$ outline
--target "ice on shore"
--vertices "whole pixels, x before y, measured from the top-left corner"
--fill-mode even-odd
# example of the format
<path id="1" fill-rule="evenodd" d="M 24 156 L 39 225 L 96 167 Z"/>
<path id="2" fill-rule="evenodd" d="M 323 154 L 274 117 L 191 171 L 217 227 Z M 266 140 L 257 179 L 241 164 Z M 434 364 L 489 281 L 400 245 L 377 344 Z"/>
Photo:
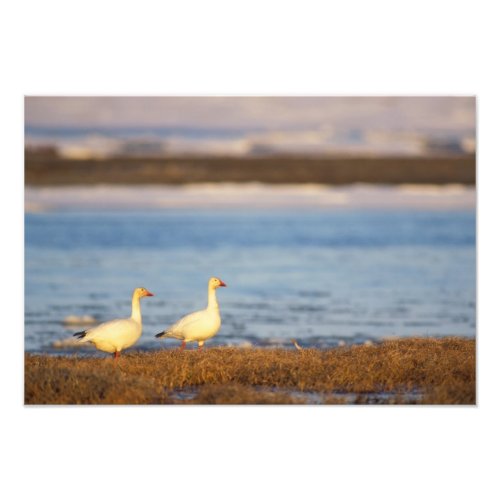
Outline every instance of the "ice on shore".
<path id="1" fill-rule="evenodd" d="M 93 316 L 89 315 L 84 315 L 80 316 L 76 315 L 69 315 L 64 318 L 63 323 L 63 324 L 67 326 L 80 325 L 91 325 L 96 323 L 96 319 Z"/>
<path id="2" fill-rule="evenodd" d="M 75 348 L 73 347 L 80 348 L 87 348 L 93 345 L 92 344 L 86 343 L 79 343 L 75 337 L 69 337 L 56 340 L 51 343 L 51 347 L 56 349 Z"/>
<path id="3" fill-rule="evenodd" d="M 409 208 L 418 209 L 474 209 L 476 202 L 475 187 L 454 184 L 446 185 L 406 185 L 396 186 L 359 184 L 347 186 L 330 186 L 317 184 L 287 185 L 269 185 L 257 183 L 236 184 L 228 183 L 207 183 L 178 186 L 111 186 L 25 187 L 25 211 L 33 213 L 48 211 L 85 210 L 140 210 L 149 209 L 166 210 L 182 208 L 216 208 L 220 209 L 249 208 L 319 208 L 332 210 L 365 208 L 370 209 L 376 208 L 393 209 Z"/>

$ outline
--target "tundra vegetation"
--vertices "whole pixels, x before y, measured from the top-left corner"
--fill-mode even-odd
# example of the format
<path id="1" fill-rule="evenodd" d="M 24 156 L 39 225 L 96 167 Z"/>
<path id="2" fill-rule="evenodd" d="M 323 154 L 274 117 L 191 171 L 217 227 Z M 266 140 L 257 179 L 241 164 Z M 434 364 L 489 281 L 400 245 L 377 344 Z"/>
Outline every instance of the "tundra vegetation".
<path id="1" fill-rule="evenodd" d="M 201 350 L 180 350 L 170 348 L 153 352 L 129 351 L 117 361 L 102 357 L 25 355 L 25 403 L 30 404 L 329 404 L 475 404 L 476 368 L 474 339 L 449 337 L 439 339 L 429 338 L 415 338 L 383 341 L 372 345 L 356 345 L 327 349 L 307 349 L 214 347 Z"/>

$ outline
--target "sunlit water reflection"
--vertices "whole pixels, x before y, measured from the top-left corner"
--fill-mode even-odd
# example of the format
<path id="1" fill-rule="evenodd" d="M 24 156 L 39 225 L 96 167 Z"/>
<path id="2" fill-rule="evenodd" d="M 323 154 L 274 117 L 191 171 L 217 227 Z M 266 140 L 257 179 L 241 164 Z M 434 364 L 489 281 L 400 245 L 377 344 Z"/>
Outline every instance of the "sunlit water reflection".
<path id="1" fill-rule="evenodd" d="M 229 286 L 218 293 L 223 319 L 222 329 L 209 345 L 290 345 L 289 338 L 296 338 L 302 345 L 329 346 L 390 336 L 427 335 L 475 335 L 475 214 L 471 211 L 293 210 L 201 210 L 134 213 L 43 213 L 26 215 L 26 257 L 25 346 L 28 351 L 54 352 L 53 341 L 69 337 L 75 328 L 66 328 L 62 322 L 69 315 L 94 315 L 99 321 L 130 315 L 130 296 L 134 287 L 143 285 L 155 293 L 155 297 L 143 300 L 143 335 L 137 347 L 145 349 L 176 345 L 175 341 L 157 341 L 153 335 L 184 314 L 205 307 L 207 279 L 212 275 L 220 276 Z"/>

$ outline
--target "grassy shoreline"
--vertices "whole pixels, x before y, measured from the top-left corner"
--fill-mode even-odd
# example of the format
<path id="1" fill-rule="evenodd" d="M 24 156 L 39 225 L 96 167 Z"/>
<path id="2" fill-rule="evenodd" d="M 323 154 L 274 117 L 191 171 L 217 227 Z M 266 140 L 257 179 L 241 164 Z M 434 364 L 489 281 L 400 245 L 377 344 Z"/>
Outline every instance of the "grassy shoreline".
<path id="1" fill-rule="evenodd" d="M 314 183 L 336 185 L 359 183 L 394 184 L 406 183 L 425 184 L 442 184 L 455 183 L 475 185 L 475 155 L 402 156 L 372 157 L 310 157 L 288 156 L 252 157 L 177 157 L 155 158 L 116 158 L 80 160 L 34 154 L 27 151 L 25 165 L 25 185 L 40 186 L 93 185 L 102 183 L 117 184 L 163 184 L 178 185 L 195 183 L 230 182 L 235 183 L 258 182 L 272 184 L 287 184 Z"/>
<path id="2" fill-rule="evenodd" d="M 111 359 L 87 358 L 75 356 L 60 357 L 25 354 L 25 404 L 203 404 L 347 404 L 360 403 L 475 404 L 475 340 L 453 337 L 437 339 L 416 338 L 386 341 L 373 345 L 357 345 L 325 350 L 311 349 L 296 350 L 255 348 L 249 349 L 222 347 L 180 352 L 172 349 L 150 352 L 126 352 L 117 364 Z"/>

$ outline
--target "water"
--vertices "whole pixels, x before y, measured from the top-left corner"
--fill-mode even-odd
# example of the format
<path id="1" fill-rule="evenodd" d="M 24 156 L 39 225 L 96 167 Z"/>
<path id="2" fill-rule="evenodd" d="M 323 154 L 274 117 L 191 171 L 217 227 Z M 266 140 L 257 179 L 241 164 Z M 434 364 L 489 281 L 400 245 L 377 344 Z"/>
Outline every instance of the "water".
<path id="1" fill-rule="evenodd" d="M 289 339 L 296 338 L 301 345 L 322 347 L 378 339 L 388 336 L 451 335 L 473 336 L 475 332 L 475 215 L 473 211 L 291 210 L 210 210 L 121 213 L 43 213 L 26 215 L 26 254 L 25 347 L 27 351 L 56 352 L 52 342 L 70 337 L 79 327 L 67 329 L 62 322 L 67 315 L 93 315 L 100 321 L 130 315 L 130 295 L 134 287 L 146 286 L 156 297 L 142 299 L 143 335 L 137 346 L 143 349 L 177 346 L 179 341 L 154 339 L 154 335 L 184 314 L 206 307 L 206 281 L 212 275 L 222 278 L 229 286 L 218 291 L 223 323 L 220 332 L 208 345 L 291 345 Z"/>

